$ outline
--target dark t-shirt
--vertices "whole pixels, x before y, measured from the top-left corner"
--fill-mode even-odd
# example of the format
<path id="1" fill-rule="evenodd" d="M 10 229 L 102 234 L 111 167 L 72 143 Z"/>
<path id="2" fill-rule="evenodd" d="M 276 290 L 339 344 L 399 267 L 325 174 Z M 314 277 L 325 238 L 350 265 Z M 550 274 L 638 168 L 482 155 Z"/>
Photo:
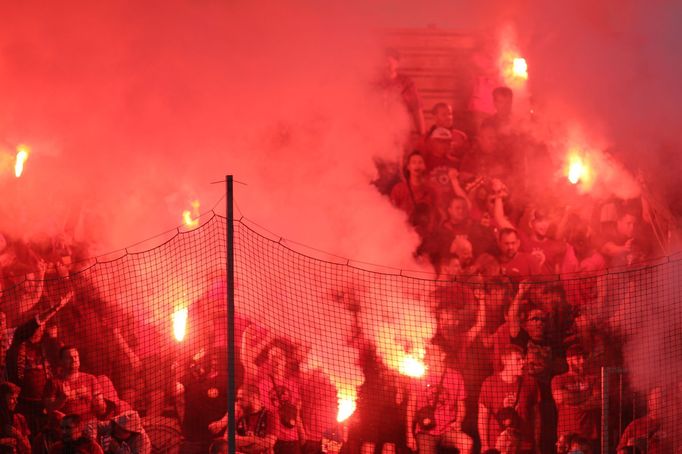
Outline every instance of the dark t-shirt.
<path id="1" fill-rule="evenodd" d="M 224 416 L 227 410 L 227 391 L 226 387 L 227 379 L 225 375 L 219 374 L 212 378 L 206 378 L 196 381 L 190 381 L 185 384 L 185 416 L 182 429 L 183 435 L 190 441 L 205 441 L 213 439 L 213 435 L 208 429 L 209 423 L 218 420 Z"/>
<path id="2" fill-rule="evenodd" d="M 241 436 L 254 435 L 261 438 L 271 435 L 276 435 L 276 426 L 275 415 L 264 407 L 263 407 L 258 411 L 242 415 L 238 420 L 236 424 L 236 433 Z"/>
<path id="3" fill-rule="evenodd" d="M 538 260 L 530 254 L 519 251 L 510 261 L 504 261 L 500 260 L 500 266 L 502 274 L 510 277 L 512 280 L 517 281 L 526 276 L 536 275 L 540 274 L 540 268 Z"/>

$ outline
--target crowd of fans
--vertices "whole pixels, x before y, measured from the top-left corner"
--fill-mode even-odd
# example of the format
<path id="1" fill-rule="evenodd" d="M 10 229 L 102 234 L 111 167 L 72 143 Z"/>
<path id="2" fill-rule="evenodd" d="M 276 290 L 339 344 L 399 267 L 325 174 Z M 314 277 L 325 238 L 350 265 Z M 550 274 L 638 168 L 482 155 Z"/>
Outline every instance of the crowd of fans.
<path id="1" fill-rule="evenodd" d="M 642 200 L 594 200 L 591 218 L 549 197 L 537 198 L 537 175 L 529 177 L 529 160 L 542 163 L 544 148 L 514 128 L 513 92 L 505 86 L 492 91 L 495 113 L 473 116 L 481 120 L 455 129 L 452 108 L 446 102 L 432 106 L 433 124 L 427 129 L 419 96 L 412 81 L 398 72 L 399 54 L 387 54 L 388 70 L 380 89 L 404 102 L 415 126 L 396 181 L 385 175 L 376 184 L 405 215 L 422 240 L 414 256 L 432 264 L 439 274 L 433 309 L 438 330 L 425 351 L 426 375 L 412 379 L 384 366 L 372 339 L 358 321 L 347 342 L 357 348 L 365 379 L 359 390 L 355 414 L 341 424 L 337 422 L 337 390 L 325 372 L 305 369 L 307 349 L 249 323 L 240 333 L 237 404 L 236 450 L 243 453 L 310 454 L 341 451 L 350 454 L 417 451 L 421 454 L 450 453 L 599 453 L 602 401 L 600 367 L 622 367 L 622 336 L 617 323 L 627 302 L 628 277 L 607 282 L 598 271 L 606 267 L 631 267 L 657 252 L 646 224 Z M 88 255 L 85 246 L 68 241 L 68 236 L 30 245 L 0 237 L 2 304 L 0 316 L 0 451 L 23 454 L 72 452 L 217 454 L 226 452 L 227 373 L 224 314 L 208 314 L 216 319 L 203 348 L 186 358 L 158 350 L 163 343 L 152 325 L 141 327 L 100 298 L 90 282 L 71 270 L 73 261 Z M 671 390 L 653 387 L 648 397 L 646 417 L 637 401 L 628 403 L 638 411 L 619 415 L 631 420 L 618 445 L 619 452 L 672 453 L 671 441 L 665 435 L 662 405 Z M 158 351 L 145 353 L 138 332 Z M 358 305 L 348 306 L 358 316 Z"/>

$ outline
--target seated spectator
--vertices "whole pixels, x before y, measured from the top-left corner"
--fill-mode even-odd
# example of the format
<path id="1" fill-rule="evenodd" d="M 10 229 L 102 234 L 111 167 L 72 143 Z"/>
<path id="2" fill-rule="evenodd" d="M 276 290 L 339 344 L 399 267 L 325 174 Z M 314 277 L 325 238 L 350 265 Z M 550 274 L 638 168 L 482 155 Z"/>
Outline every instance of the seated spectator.
<path id="1" fill-rule="evenodd" d="M 502 274 L 508 276 L 517 282 L 521 277 L 536 275 L 540 273 L 540 266 L 537 258 L 528 253 L 520 251 L 520 240 L 518 232 L 511 228 L 503 228 L 499 233 L 498 245 L 499 249 L 499 253 L 498 257 L 500 264 Z"/>
<path id="2" fill-rule="evenodd" d="M 82 424 L 95 419 L 97 414 L 104 413 L 106 409 L 106 404 L 103 397 L 102 392 L 96 377 L 80 371 L 80 358 L 78 350 L 73 346 L 64 346 L 60 352 L 61 366 L 60 372 L 49 380 L 45 386 L 44 399 L 45 406 L 49 412 L 58 410 L 68 414 L 75 414 L 79 416 L 79 430 L 82 431 Z"/>
<path id="3" fill-rule="evenodd" d="M 428 366 L 427 375 L 418 381 L 413 381 L 413 389 L 410 393 L 407 414 L 407 433 L 408 447 L 413 450 L 418 449 L 420 454 L 435 454 L 439 448 L 456 448 L 462 453 L 470 453 L 472 448 L 472 439 L 462 431 L 461 427 L 466 411 L 465 403 L 466 395 L 463 378 L 460 373 L 449 367 L 446 361 L 446 353 L 437 346 L 433 344 L 427 347 L 425 362 Z"/>
<path id="4" fill-rule="evenodd" d="M 20 388 L 12 383 L 7 382 L 5 383 L 0 383 L 0 451 L 4 453 L 31 454 L 31 445 L 29 439 L 30 435 L 30 431 L 24 416 L 16 411 Z"/>
<path id="5" fill-rule="evenodd" d="M 593 374 L 589 374 L 585 367 L 586 363 L 586 355 L 582 348 L 576 345 L 569 348 L 566 354 L 569 370 L 564 374 L 556 376 L 552 379 L 552 393 L 558 409 L 558 435 L 575 434 L 585 439 L 594 448 L 598 447 L 601 400 L 601 378 Z"/>
<path id="6" fill-rule="evenodd" d="M 502 370 L 486 379 L 482 386 L 479 399 L 478 426 L 481 439 L 481 450 L 484 451 L 492 447 L 497 447 L 501 437 L 508 445 L 510 440 L 517 439 L 522 452 L 538 452 L 540 440 L 541 427 L 540 412 L 540 390 L 534 378 L 524 374 L 524 353 L 520 347 L 509 344 L 501 354 Z"/>
<path id="7" fill-rule="evenodd" d="M 97 442 L 83 435 L 83 422 L 81 418 L 78 414 L 65 415 L 61 422 L 62 440 L 56 443 L 50 451 L 50 454 L 103 454 L 103 450 Z"/>
<path id="8" fill-rule="evenodd" d="M 151 454 L 151 443 L 141 423 L 140 417 L 136 411 L 132 410 L 128 410 L 116 416 L 107 424 L 98 430 L 97 435 L 97 440 L 105 453 L 114 454 Z"/>
<path id="9" fill-rule="evenodd" d="M 240 410 L 239 417 L 236 424 L 236 443 L 238 451 L 250 454 L 268 452 L 273 449 L 277 438 L 276 420 L 277 416 L 264 407 L 261 400 L 260 391 L 257 386 L 248 384 L 243 386 L 238 390 L 236 398 L 238 406 Z"/>
<path id="10" fill-rule="evenodd" d="M 519 231 L 521 238 L 521 251 L 529 253 L 535 257 L 539 263 L 541 273 L 546 275 L 559 274 L 566 251 L 566 245 L 562 242 L 548 237 L 548 233 L 550 225 L 550 219 L 547 213 L 539 209 L 533 209 L 529 224 L 530 230 L 529 234 L 525 234 L 523 230 Z"/>
<path id="11" fill-rule="evenodd" d="M 64 414 L 58 411 L 48 413 L 47 422 L 44 428 L 38 433 L 37 433 L 32 442 L 32 454 L 49 454 L 53 446 L 62 439 L 61 424 Z"/>
<path id="12" fill-rule="evenodd" d="M 96 415 L 100 421 L 108 421 L 120 414 L 132 410 L 131 406 L 125 401 L 120 399 L 114 386 L 110 379 L 104 375 L 96 377 L 101 390 L 105 405 L 104 412 Z"/>

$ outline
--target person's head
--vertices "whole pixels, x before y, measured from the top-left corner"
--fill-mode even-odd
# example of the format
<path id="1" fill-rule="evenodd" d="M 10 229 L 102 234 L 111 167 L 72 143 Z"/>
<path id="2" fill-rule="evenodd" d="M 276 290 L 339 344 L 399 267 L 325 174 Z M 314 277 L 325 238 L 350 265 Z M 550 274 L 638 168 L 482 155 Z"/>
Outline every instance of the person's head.
<path id="1" fill-rule="evenodd" d="M 260 390 L 256 384 L 246 384 L 241 386 L 237 392 L 236 400 L 241 409 L 246 413 L 254 412 L 260 410 L 261 406 Z"/>
<path id="2" fill-rule="evenodd" d="M 568 452 L 570 454 L 592 454 L 592 448 L 589 440 L 581 436 L 577 435 L 571 441 L 570 448 Z"/>
<path id="3" fill-rule="evenodd" d="M 143 432 L 141 420 L 138 413 L 133 410 L 128 410 L 114 417 L 112 420 L 113 437 L 119 440 L 127 440 L 132 436 Z"/>
<path id="4" fill-rule="evenodd" d="M 511 115 L 513 99 L 513 93 L 511 89 L 507 87 L 498 87 L 494 89 L 492 94 L 493 98 L 493 103 L 496 111 L 499 116 L 503 117 L 507 117 Z"/>
<path id="5" fill-rule="evenodd" d="M 522 376 L 525 363 L 525 354 L 522 348 L 514 344 L 510 344 L 503 349 L 501 353 L 501 359 L 503 367 L 503 371 L 514 377 Z"/>
<path id="6" fill-rule="evenodd" d="M 544 211 L 536 208 L 533 212 L 530 222 L 530 226 L 532 231 L 534 235 L 540 239 L 544 239 L 546 237 L 551 223 L 548 214 Z"/>
<path id="7" fill-rule="evenodd" d="M 434 122 L 437 127 L 443 127 L 441 128 L 451 129 L 453 125 L 453 114 L 452 107 L 446 103 L 441 102 L 434 105 L 432 112 L 434 118 Z"/>
<path id="8" fill-rule="evenodd" d="M 616 228 L 618 233 L 622 236 L 628 239 L 633 238 L 634 236 L 636 220 L 636 216 L 630 211 L 623 211 L 619 213 L 618 218 L 616 222 Z"/>
<path id="9" fill-rule="evenodd" d="M 450 246 L 450 253 L 454 256 L 458 257 L 461 265 L 465 267 L 469 265 L 473 260 L 473 246 L 469 240 L 462 236 L 456 236 L 452 242 Z"/>
<path id="10" fill-rule="evenodd" d="M 228 444 L 226 440 L 224 439 L 217 439 L 213 441 L 209 447 L 209 454 L 227 454 L 228 450 Z"/>
<path id="11" fill-rule="evenodd" d="M 287 357 L 286 353 L 282 347 L 276 346 L 272 346 L 268 353 L 268 362 L 271 370 L 273 374 L 279 377 L 283 377 L 286 375 L 287 367 Z"/>
<path id="12" fill-rule="evenodd" d="M 531 339 L 537 342 L 543 341 L 546 333 L 547 319 L 547 314 L 538 306 L 531 304 L 529 304 L 525 309 L 523 328 L 528 334 Z"/>
<path id="13" fill-rule="evenodd" d="M 494 154 L 497 150 L 498 140 L 497 133 L 494 127 L 491 125 L 482 124 L 479 130 L 476 135 L 476 144 L 480 152 L 487 154 Z"/>
<path id="14" fill-rule="evenodd" d="M 409 182 L 412 176 L 419 177 L 425 175 L 426 167 L 425 160 L 421 152 L 415 150 L 410 153 L 405 160 L 404 171 L 405 179 Z"/>
<path id="15" fill-rule="evenodd" d="M 584 350 L 581 346 L 576 344 L 568 348 L 566 354 L 566 359 L 570 370 L 577 374 L 582 374 L 584 371 L 586 360 L 586 355 Z"/>
<path id="16" fill-rule="evenodd" d="M 397 71 L 399 66 L 400 58 L 400 54 L 396 49 L 392 48 L 388 48 L 385 52 L 385 65 L 386 76 L 390 79 L 394 79 L 397 75 Z"/>
<path id="17" fill-rule="evenodd" d="M 455 276 L 461 274 L 462 270 L 462 266 L 459 258 L 448 255 L 441 260 L 439 270 L 439 274 L 443 276 Z"/>
<path id="18" fill-rule="evenodd" d="M 80 358 L 79 353 L 76 347 L 72 345 L 68 345 L 61 348 L 59 354 L 61 365 L 63 369 L 66 373 L 75 373 L 79 371 L 80 365 Z"/>
<path id="19" fill-rule="evenodd" d="M 508 278 L 502 276 L 498 276 L 489 279 L 485 284 L 486 301 L 486 305 L 496 307 L 504 306 L 511 301 L 513 293 L 513 288 Z"/>
<path id="20" fill-rule="evenodd" d="M 504 228 L 500 230 L 499 235 L 498 245 L 500 252 L 501 257 L 505 259 L 510 260 L 514 258 L 518 252 L 520 247 L 520 241 L 518 233 L 515 229 L 508 228 Z"/>
<path id="21" fill-rule="evenodd" d="M 66 441 L 74 441 L 79 439 L 82 435 L 82 420 L 80 416 L 76 414 L 70 414 L 63 417 L 61 423 L 61 428 L 63 439 Z"/>
<path id="22" fill-rule="evenodd" d="M 15 411 L 18 400 L 18 397 L 21 390 L 18 386 L 10 382 L 5 382 L 0 384 L 0 402 L 2 406 L 11 412 Z"/>
<path id="23" fill-rule="evenodd" d="M 556 446 L 557 454 L 568 454 L 569 450 L 571 446 L 572 439 L 575 437 L 575 433 L 563 433 L 557 438 Z"/>
<path id="24" fill-rule="evenodd" d="M 464 221 L 468 218 L 468 209 L 466 200 L 463 197 L 455 196 L 449 203 L 447 212 L 448 214 L 448 218 L 453 224 L 458 224 Z"/>

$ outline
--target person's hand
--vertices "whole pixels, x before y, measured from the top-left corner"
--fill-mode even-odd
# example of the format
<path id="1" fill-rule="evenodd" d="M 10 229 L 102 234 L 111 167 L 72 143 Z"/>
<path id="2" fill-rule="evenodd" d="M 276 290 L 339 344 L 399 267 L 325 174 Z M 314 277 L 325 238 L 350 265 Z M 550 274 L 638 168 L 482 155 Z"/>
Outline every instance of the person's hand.
<path id="1" fill-rule="evenodd" d="M 530 290 L 532 285 L 530 281 L 525 280 L 519 283 L 518 297 L 521 298 L 527 295 Z"/>
<path id="2" fill-rule="evenodd" d="M 73 289 L 72 291 L 71 289 L 68 293 L 61 298 L 59 303 L 57 307 L 58 310 L 62 308 L 71 301 L 74 295 Z"/>
<path id="3" fill-rule="evenodd" d="M 216 435 L 220 433 L 225 427 L 223 423 L 222 419 L 220 420 L 214 421 L 210 423 L 209 422 L 208 429 L 212 434 Z"/>
<path id="4" fill-rule="evenodd" d="M 545 254 L 543 250 L 539 248 L 534 248 L 530 255 L 532 255 L 537 258 L 541 267 L 543 266 L 546 260 L 546 258 Z"/>
<path id="5" fill-rule="evenodd" d="M 631 252 L 632 250 L 634 239 L 635 238 L 629 238 L 625 243 L 623 247 L 627 252 Z"/>
<path id="6" fill-rule="evenodd" d="M 39 259 L 37 263 L 37 267 L 39 279 L 42 279 L 45 275 L 47 271 L 48 267 L 48 265 L 46 261 L 42 259 Z"/>
<path id="7" fill-rule="evenodd" d="M 416 440 L 413 434 L 410 432 L 407 437 L 407 446 L 411 451 L 416 452 L 417 450 L 417 445 Z"/>
<path id="8" fill-rule="evenodd" d="M 455 181 L 457 180 L 459 175 L 459 171 L 455 168 L 449 168 L 448 171 L 448 175 L 451 181 Z"/>

